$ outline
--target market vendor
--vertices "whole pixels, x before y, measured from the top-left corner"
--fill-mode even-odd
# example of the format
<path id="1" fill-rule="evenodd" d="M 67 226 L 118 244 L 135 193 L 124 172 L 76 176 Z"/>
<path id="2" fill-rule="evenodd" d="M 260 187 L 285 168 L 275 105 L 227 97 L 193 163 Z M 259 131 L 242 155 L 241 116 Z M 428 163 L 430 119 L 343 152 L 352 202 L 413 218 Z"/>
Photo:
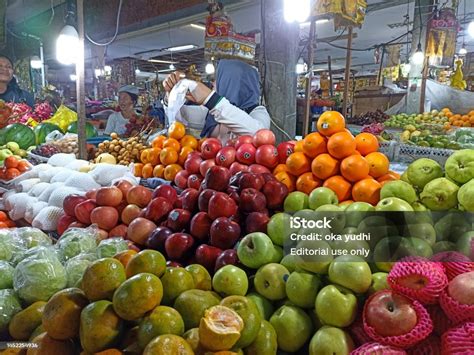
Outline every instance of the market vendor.
<path id="1" fill-rule="evenodd" d="M 197 132 L 202 137 L 215 137 L 225 142 L 235 136 L 252 135 L 260 129 L 270 128 L 270 117 L 265 107 L 259 104 L 260 92 L 259 77 L 257 69 L 239 60 L 222 59 L 218 64 L 215 91 L 211 89 L 202 83 L 197 83 L 197 88 L 187 97 L 198 105 L 184 105 L 175 119 L 184 123 L 191 132 Z M 184 74 L 180 72 L 174 72 L 163 83 L 165 90 L 169 93 L 176 84 L 183 78 Z"/>
<path id="2" fill-rule="evenodd" d="M 20 88 L 14 76 L 14 68 L 13 63 L 10 58 L 4 55 L 0 55 L 0 100 L 7 102 L 22 103 L 24 102 L 28 105 L 33 108 L 35 104 L 34 98 L 33 94 L 27 91 Z"/>
<path id="3" fill-rule="evenodd" d="M 135 106 L 137 102 L 139 93 L 139 89 L 136 87 L 131 85 L 127 85 L 119 88 L 119 107 L 120 111 L 114 113 L 109 116 L 105 130 L 105 134 L 109 135 L 112 133 L 116 133 L 121 136 L 125 134 L 127 130 L 127 125 L 133 118 L 137 117 L 137 113 L 135 110 Z"/>

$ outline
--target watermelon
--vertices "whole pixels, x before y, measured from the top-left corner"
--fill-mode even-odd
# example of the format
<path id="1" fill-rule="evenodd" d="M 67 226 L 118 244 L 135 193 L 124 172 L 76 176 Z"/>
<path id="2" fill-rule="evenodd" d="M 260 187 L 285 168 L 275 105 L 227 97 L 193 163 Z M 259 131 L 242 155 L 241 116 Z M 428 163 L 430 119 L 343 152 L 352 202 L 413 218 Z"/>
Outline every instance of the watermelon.
<path id="1" fill-rule="evenodd" d="M 31 128 L 25 125 L 19 123 L 9 124 L 6 128 L 5 126 L 2 137 L 6 143 L 11 142 L 16 142 L 20 147 L 20 149 L 26 149 L 31 146 L 35 146 L 36 138 L 35 134 Z"/>
<path id="2" fill-rule="evenodd" d="M 86 133 L 87 139 L 97 137 L 98 133 L 96 129 L 91 123 L 87 122 L 86 123 Z M 77 133 L 77 120 L 69 125 L 67 131 L 70 133 Z"/>
<path id="3" fill-rule="evenodd" d="M 36 137 L 36 144 L 38 145 L 44 143 L 46 139 L 47 135 L 56 130 L 60 132 L 62 132 L 60 128 L 57 125 L 49 123 L 41 123 L 34 128 L 34 132 Z"/>

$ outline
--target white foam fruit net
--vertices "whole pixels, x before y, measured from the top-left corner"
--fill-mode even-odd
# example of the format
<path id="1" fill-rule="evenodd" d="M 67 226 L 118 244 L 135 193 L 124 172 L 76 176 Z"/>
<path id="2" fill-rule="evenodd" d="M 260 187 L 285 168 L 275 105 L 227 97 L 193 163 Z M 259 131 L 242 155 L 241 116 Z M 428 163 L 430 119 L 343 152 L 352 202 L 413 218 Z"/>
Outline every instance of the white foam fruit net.
<path id="1" fill-rule="evenodd" d="M 44 231 L 55 231 L 57 228 L 58 220 L 64 213 L 62 208 L 52 206 L 48 206 L 40 211 L 33 221 L 32 224 L 33 227 L 40 229 Z"/>

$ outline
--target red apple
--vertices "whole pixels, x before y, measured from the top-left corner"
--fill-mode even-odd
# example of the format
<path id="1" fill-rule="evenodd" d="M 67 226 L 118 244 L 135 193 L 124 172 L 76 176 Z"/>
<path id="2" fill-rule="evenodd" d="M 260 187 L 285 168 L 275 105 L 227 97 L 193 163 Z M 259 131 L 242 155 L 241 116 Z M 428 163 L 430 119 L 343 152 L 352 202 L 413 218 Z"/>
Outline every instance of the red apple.
<path id="1" fill-rule="evenodd" d="M 135 218 L 139 217 L 140 213 L 141 213 L 142 209 L 136 205 L 131 204 L 125 207 L 121 214 L 121 220 L 124 224 L 129 225 Z"/>
<path id="2" fill-rule="evenodd" d="M 247 216 L 245 224 L 246 228 L 246 233 L 248 234 L 256 232 L 267 233 L 267 225 L 270 220 L 270 219 L 267 213 L 259 212 L 252 212 Z"/>
<path id="3" fill-rule="evenodd" d="M 248 166 L 243 164 L 237 163 L 239 162 L 235 162 L 230 166 L 229 170 L 232 176 L 234 176 L 240 172 L 244 172 L 248 171 Z"/>
<path id="4" fill-rule="evenodd" d="M 278 181 L 273 174 L 265 173 L 259 175 L 264 179 L 265 183 L 269 181 Z"/>
<path id="5" fill-rule="evenodd" d="M 196 262 L 201 265 L 205 267 L 211 274 L 215 268 L 216 261 L 218 257 L 222 252 L 222 250 L 214 246 L 212 246 L 205 244 L 201 244 L 196 250 L 195 254 Z"/>
<path id="6" fill-rule="evenodd" d="M 224 250 L 218 257 L 216 261 L 215 267 L 215 271 L 219 270 L 221 268 L 226 265 L 237 265 L 239 262 L 237 254 L 237 251 L 234 249 L 227 249 L 229 250 Z"/>
<path id="7" fill-rule="evenodd" d="M 455 300 L 461 304 L 466 305 L 474 305 L 474 271 L 464 273 L 457 276 L 449 282 L 448 289 L 448 294 Z"/>
<path id="8" fill-rule="evenodd" d="M 214 220 L 220 217 L 230 217 L 236 214 L 238 210 L 237 205 L 233 199 L 226 194 L 221 192 L 216 192 L 209 200 L 208 212 L 210 219 Z"/>
<path id="9" fill-rule="evenodd" d="M 208 189 L 204 189 L 199 195 L 198 202 L 198 207 L 201 212 L 206 212 L 207 214 L 208 209 L 209 201 L 211 198 L 216 192 L 215 190 Z"/>
<path id="10" fill-rule="evenodd" d="M 220 166 L 212 166 L 207 172 L 205 176 L 204 183 L 204 189 L 212 189 L 218 191 L 224 191 L 228 187 L 231 176 L 230 172 L 227 168 Z"/>
<path id="11" fill-rule="evenodd" d="M 253 137 L 253 142 L 254 146 L 258 148 L 259 147 L 265 145 L 275 145 L 276 139 L 275 135 L 274 134 L 271 130 L 265 129 L 261 129 L 257 131 Z"/>
<path id="12" fill-rule="evenodd" d="M 236 151 L 234 147 L 224 147 L 217 153 L 216 158 L 216 165 L 221 166 L 228 168 L 232 165 L 231 164 L 235 161 L 236 154 Z"/>
<path id="13" fill-rule="evenodd" d="M 189 172 L 185 170 L 182 170 L 178 172 L 175 177 L 174 180 L 175 185 L 180 188 L 183 189 L 187 188 L 188 183 Z"/>
<path id="14" fill-rule="evenodd" d="M 104 206 L 115 207 L 119 205 L 122 201 L 123 197 L 123 193 L 119 188 L 114 186 L 108 187 L 102 187 L 97 190 L 96 197 L 96 202 L 98 206 Z"/>
<path id="15" fill-rule="evenodd" d="M 128 228 L 128 226 L 123 224 L 121 224 L 110 230 L 109 235 L 109 237 L 120 237 L 125 238 L 127 234 Z"/>
<path id="16" fill-rule="evenodd" d="M 187 210 L 183 209 L 173 209 L 169 214 L 167 220 L 167 227 L 174 231 L 175 232 L 181 232 L 188 229 L 191 219 L 191 212 Z"/>
<path id="17" fill-rule="evenodd" d="M 205 160 L 210 159 L 214 159 L 219 151 L 222 147 L 221 143 L 218 139 L 214 138 L 209 138 L 205 140 L 201 146 L 201 157 Z"/>
<path id="18" fill-rule="evenodd" d="M 127 202 L 130 204 L 134 204 L 142 208 L 146 207 L 149 203 L 151 200 L 153 195 L 152 191 L 142 186 L 134 186 L 128 191 L 127 196 Z"/>
<path id="19" fill-rule="evenodd" d="M 97 189 L 93 189 L 88 191 L 87 191 L 85 195 L 86 198 L 89 199 L 93 199 L 95 200 L 97 192 Z"/>
<path id="20" fill-rule="evenodd" d="M 365 306 L 364 316 L 365 320 L 369 326 L 373 327 L 376 333 L 384 337 L 393 336 L 400 336 L 408 333 L 417 325 L 417 315 L 410 299 L 400 294 L 397 294 L 390 290 L 384 290 L 376 293 L 370 297 Z"/>
<path id="21" fill-rule="evenodd" d="M 287 186 L 280 182 L 275 180 L 267 181 L 263 187 L 262 191 L 266 198 L 267 202 L 267 208 L 275 210 L 280 209 L 283 205 L 284 201 L 289 193 Z"/>
<path id="22" fill-rule="evenodd" d="M 220 217 L 215 220 L 212 224 L 210 230 L 210 245 L 223 249 L 228 249 L 233 247 L 239 239 L 241 234 L 241 229 L 238 223 L 234 222 L 228 218 L 224 217 Z"/>
<path id="23" fill-rule="evenodd" d="M 86 228 L 87 226 L 87 225 L 76 221 L 74 222 L 73 222 L 69 225 L 68 229 L 71 228 Z"/>
<path id="24" fill-rule="evenodd" d="M 200 166 L 203 161 L 201 157 L 199 156 L 188 156 L 184 164 L 184 166 L 185 170 L 189 172 L 191 174 L 198 174 L 200 171 Z"/>
<path id="25" fill-rule="evenodd" d="M 258 174 L 271 173 L 271 171 L 266 167 L 262 165 L 258 164 L 252 164 L 251 166 L 250 164 L 248 171 L 254 173 Z"/>
<path id="26" fill-rule="evenodd" d="M 187 258 L 191 254 L 194 244 L 194 240 L 192 236 L 188 234 L 184 233 L 174 233 L 167 238 L 165 242 L 165 248 L 167 256 L 172 260 L 181 260 Z"/>
<path id="27" fill-rule="evenodd" d="M 92 224 L 96 224 L 99 228 L 104 230 L 109 231 L 114 228 L 117 224 L 119 220 L 119 216 L 118 211 L 113 207 L 105 206 L 97 207 L 91 211 L 90 218 Z"/>
<path id="28" fill-rule="evenodd" d="M 212 221 L 206 212 L 199 212 L 191 219 L 190 226 L 190 234 L 197 239 L 203 241 L 209 237 Z"/>
<path id="29" fill-rule="evenodd" d="M 123 195 L 123 197 L 126 197 L 128 192 L 134 185 L 130 182 L 126 180 L 121 180 L 114 183 L 114 186 L 118 187 L 121 191 Z"/>
<path id="30" fill-rule="evenodd" d="M 181 208 L 189 211 L 192 212 L 196 211 L 198 208 L 198 204 L 199 194 L 198 190 L 190 188 L 188 188 L 182 192 L 179 198 L 182 204 Z"/>
<path id="31" fill-rule="evenodd" d="M 266 209 L 267 202 L 264 194 L 256 189 L 251 188 L 247 188 L 241 191 L 240 198 L 240 202 L 239 207 L 242 212 L 247 213 L 256 212 L 260 212 Z"/>
<path id="32" fill-rule="evenodd" d="M 256 163 L 264 166 L 271 169 L 276 167 L 277 166 L 279 161 L 278 152 L 275 146 L 271 145 L 261 145 L 257 150 L 255 157 Z"/>
<path id="33" fill-rule="evenodd" d="M 152 195 L 153 200 L 154 199 L 158 197 L 162 197 L 166 199 L 173 205 L 178 198 L 177 190 L 170 185 L 166 184 L 162 184 L 155 189 Z"/>
<path id="34" fill-rule="evenodd" d="M 66 231 L 73 222 L 76 222 L 76 218 L 66 214 L 64 214 L 59 218 L 57 226 L 57 231 L 60 236 Z"/>
<path id="35" fill-rule="evenodd" d="M 166 266 L 169 267 L 183 267 L 183 265 L 182 264 L 175 261 L 168 260 L 166 263 Z"/>
<path id="36" fill-rule="evenodd" d="M 187 182 L 187 186 L 194 189 L 199 190 L 200 187 L 203 180 L 202 176 L 199 174 L 191 174 L 193 175 L 189 175 Z"/>
<path id="37" fill-rule="evenodd" d="M 294 152 L 294 144 L 290 142 L 283 142 L 278 145 L 277 149 L 278 153 L 279 163 L 284 164 L 285 164 L 288 157 L 290 155 Z"/>
<path id="38" fill-rule="evenodd" d="M 159 223 L 167 218 L 168 214 L 173 210 L 173 206 L 166 198 L 158 197 L 151 200 L 146 209 L 145 214 L 145 218 L 146 218 L 156 223 Z"/>
<path id="39" fill-rule="evenodd" d="M 230 186 L 229 186 L 227 190 L 226 191 L 229 196 L 230 197 L 234 200 L 237 205 L 239 205 L 240 201 L 240 196 L 238 190 L 238 188 Z"/>
<path id="40" fill-rule="evenodd" d="M 208 160 L 204 160 L 200 165 L 199 172 L 202 176 L 206 176 L 207 171 L 212 167 L 216 165 L 215 160 L 216 159 L 210 159 Z"/>
<path id="41" fill-rule="evenodd" d="M 73 194 L 74 195 L 69 195 L 64 199 L 63 204 L 63 208 L 65 213 L 70 216 L 75 217 L 75 207 L 79 204 L 87 200 L 88 200 L 88 198 L 84 196 Z"/>
<path id="42" fill-rule="evenodd" d="M 75 210 L 75 216 L 77 220 L 78 221 L 82 223 L 87 225 L 91 224 L 91 211 L 97 207 L 95 200 L 90 199 L 76 205 Z"/>
<path id="43" fill-rule="evenodd" d="M 173 234 L 173 231 L 167 227 L 159 226 L 151 233 L 146 242 L 146 246 L 151 249 L 152 249 L 165 253 L 165 244 L 166 240 L 169 236 Z"/>
<path id="44" fill-rule="evenodd" d="M 153 231 L 157 228 L 156 224 L 149 220 L 144 218 L 138 217 L 132 221 L 128 227 L 127 235 L 127 239 L 128 239 L 140 245 L 146 245 L 147 240 Z"/>
<path id="45" fill-rule="evenodd" d="M 126 200 L 122 200 L 122 201 L 119 205 L 115 207 L 117 210 L 119 214 L 120 217 L 122 213 L 125 208 L 129 205 Z"/>
<path id="46" fill-rule="evenodd" d="M 242 135 L 244 136 L 239 136 L 236 141 L 235 148 L 236 149 L 238 150 L 240 146 L 241 146 L 244 144 L 253 144 L 253 137 L 249 135 Z"/>
<path id="47" fill-rule="evenodd" d="M 248 172 L 249 173 L 243 173 L 240 177 L 238 186 L 241 191 L 245 189 L 246 188 L 253 188 L 259 191 L 264 187 L 265 181 L 261 175 Z"/>
<path id="48" fill-rule="evenodd" d="M 250 165 L 254 163 L 255 163 L 257 149 L 251 144 L 246 143 L 248 144 L 243 144 L 238 148 L 236 156 L 236 160 L 241 163 L 244 164 Z"/>
<path id="49" fill-rule="evenodd" d="M 235 138 L 227 140 L 226 145 L 225 143 L 225 147 L 235 147 L 235 145 L 237 141 L 237 140 L 238 139 Z"/>

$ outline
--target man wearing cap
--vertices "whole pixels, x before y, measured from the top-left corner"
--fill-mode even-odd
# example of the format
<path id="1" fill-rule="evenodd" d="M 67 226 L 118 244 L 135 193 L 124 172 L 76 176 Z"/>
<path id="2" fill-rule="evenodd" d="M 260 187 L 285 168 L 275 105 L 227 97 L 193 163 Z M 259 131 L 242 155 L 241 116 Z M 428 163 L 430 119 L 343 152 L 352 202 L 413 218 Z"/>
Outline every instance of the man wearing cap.
<path id="1" fill-rule="evenodd" d="M 14 76 L 14 70 L 12 61 L 6 56 L 0 54 L 0 99 L 6 102 L 12 102 L 19 103 L 24 102 L 30 106 L 30 107 L 34 107 L 34 96 L 29 92 L 20 88 Z"/>
<path id="2" fill-rule="evenodd" d="M 110 115 L 107 122 L 105 133 L 106 134 L 116 133 L 121 136 L 125 134 L 126 130 L 126 126 L 132 118 L 136 117 L 137 114 L 134 108 L 136 103 L 138 99 L 139 91 L 137 87 L 131 85 L 127 85 L 119 88 L 119 104 L 120 112 L 116 112 Z"/>

